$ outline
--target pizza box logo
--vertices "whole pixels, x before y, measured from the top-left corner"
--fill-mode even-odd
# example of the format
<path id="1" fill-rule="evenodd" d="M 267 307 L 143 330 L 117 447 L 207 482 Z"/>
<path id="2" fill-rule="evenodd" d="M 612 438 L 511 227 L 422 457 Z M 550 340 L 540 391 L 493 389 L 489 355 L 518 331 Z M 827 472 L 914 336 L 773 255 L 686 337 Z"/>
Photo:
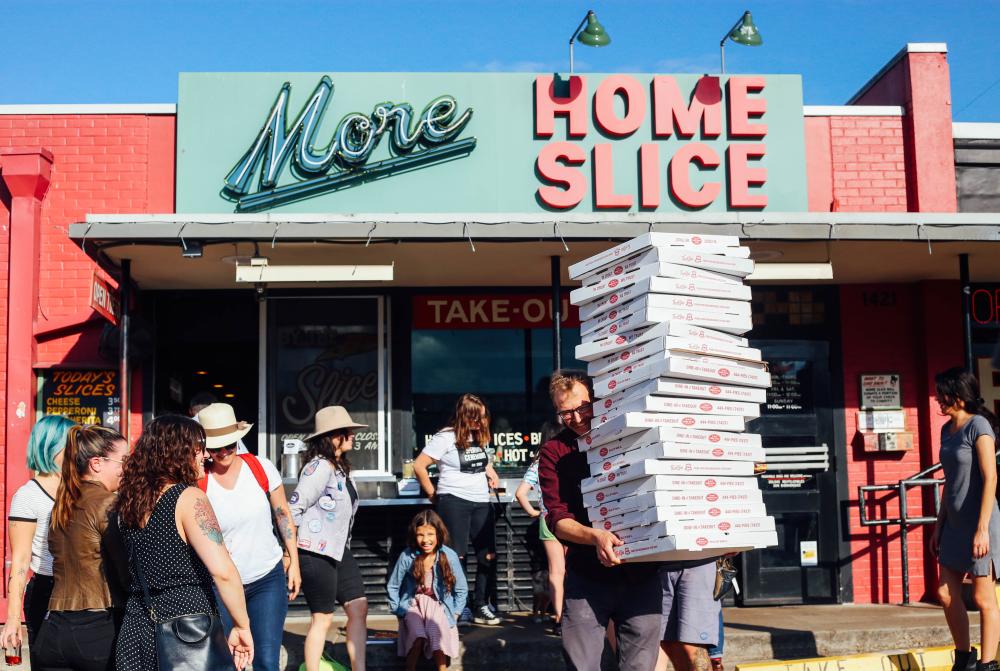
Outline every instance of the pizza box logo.
<path id="1" fill-rule="evenodd" d="M 603 492 L 599 492 L 596 496 L 596 500 L 599 502 L 603 501 L 605 499 L 605 495 Z"/>
<path id="2" fill-rule="evenodd" d="M 605 462 L 602 467 L 604 471 L 609 471 L 612 467 L 612 466 L 611 462 Z"/>
<path id="3" fill-rule="evenodd" d="M 705 412 L 711 412 L 713 408 L 713 404 L 706 402 L 704 402 L 699 405 L 700 409 Z"/>
<path id="4" fill-rule="evenodd" d="M 602 516 L 606 516 L 608 512 L 608 508 L 603 506 L 599 509 L 599 514 Z"/>
<path id="5" fill-rule="evenodd" d="M 605 529 L 606 530 L 610 530 L 612 526 L 611 522 L 609 521 L 605 521 L 603 525 Z"/>
<path id="6" fill-rule="evenodd" d="M 613 310 L 611 311 L 610 311 L 608 316 L 609 320 L 614 320 L 617 316 L 617 310 Z"/>
<path id="7" fill-rule="evenodd" d="M 615 324 L 610 327 L 609 332 L 609 333 L 613 334 L 617 332 L 618 328 L 618 324 Z"/>
<path id="8" fill-rule="evenodd" d="M 609 301 L 611 304 L 617 303 L 618 299 L 619 298 L 617 294 L 614 294 L 610 296 Z"/>
<path id="9" fill-rule="evenodd" d="M 626 338 L 623 336 L 619 335 L 615 340 L 616 344 L 623 344 L 626 342 Z"/>
<path id="10" fill-rule="evenodd" d="M 608 386 L 609 390 L 613 390 L 617 386 L 616 381 L 613 380 L 608 383 Z"/>
<path id="11" fill-rule="evenodd" d="M 609 409 L 613 404 L 613 402 L 611 399 L 607 399 L 604 401 L 604 405 L 605 409 Z"/>
<path id="12" fill-rule="evenodd" d="M 608 453 L 608 451 L 607 447 L 601 447 L 599 451 L 599 455 L 602 457 L 606 457 Z M 589 444 L 589 440 L 588 438 L 588 442 Z"/>
<path id="13" fill-rule="evenodd" d="M 721 394 L 722 392 L 721 388 L 718 386 L 713 385 L 708 388 L 709 393 L 715 395 Z"/>
<path id="14" fill-rule="evenodd" d="M 721 509 L 715 507 L 708 509 L 708 514 L 713 517 L 718 516 L 721 514 Z"/>
<path id="15" fill-rule="evenodd" d="M 694 418 L 688 417 L 684 417 L 682 420 L 682 424 L 689 427 L 695 424 L 695 422 Z"/>
<path id="16" fill-rule="evenodd" d="M 712 455 L 717 458 L 719 458 L 723 456 L 725 451 L 720 448 L 716 448 L 712 450 Z"/>
<path id="17" fill-rule="evenodd" d="M 715 487 L 717 483 L 715 479 L 705 479 L 704 484 L 707 487 Z"/>
<path id="18" fill-rule="evenodd" d="M 630 354 L 628 351 L 624 352 L 620 355 L 620 360 L 624 361 L 629 359 L 630 358 Z"/>
<path id="19" fill-rule="evenodd" d="M 620 265 L 619 265 L 614 268 L 613 273 L 615 275 L 621 275 L 624 270 L 624 266 Z"/>
<path id="20" fill-rule="evenodd" d="M 694 245 L 700 245 L 702 242 L 702 238 L 699 236 L 693 236 L 691 239 L 691 243 Z"/>
<path id="21" fill-rule="evenodd" d="M 613 279 L 608 282 L 608 287 L 610 288 L 614 288 L 618 286 L 619 282 L 619 280 L 615 279 Z"/>
<path id="22" fill-rule="evenodd" d="M 731 524 L 729 522 L 723 521 L 718 524 L 718 529 L 722 531 L 727 531 L 731 528 Z"/>
<path id="23" fill-rule="evenodd" d="M 720 368 L 718 371 L 718 375 L 725 378 L 730 376 L 731 372 L 726 368 Z"/>
<path id="24" fill-rule="evenodd" d="M 715 502 L 718 500 L 719 496 L 715 493 L 710 493 L 705 496 L 707 501 L 711 502 Z"/>
<path id="25" fill-rule="evenodd" d="M 608 477 L 608 482 L 614 482 L 615 478 L 616 480 L 616 475 L 615 473 L 611 473 Z"/>
<path id="26" fill-rule="evenodd" d="M 588 445 L 592 444 L 592 437 L 588 435 L 588 436 L 585 437 L 584 440 Z"/>
<path id="27" fill-rule="evenodd" d="M 710 434 L 708 438 L 710 442 L 716 443 L 720 441 L 721 437 L 717 434 L 713 433 L 714 434 Z"/>
<path id="28" fill-rule="evenodd" d="M 696 541 L 697 545 L 704 547 L 709 543 L 708 539 L 704 537 L 698 537 Z"/>

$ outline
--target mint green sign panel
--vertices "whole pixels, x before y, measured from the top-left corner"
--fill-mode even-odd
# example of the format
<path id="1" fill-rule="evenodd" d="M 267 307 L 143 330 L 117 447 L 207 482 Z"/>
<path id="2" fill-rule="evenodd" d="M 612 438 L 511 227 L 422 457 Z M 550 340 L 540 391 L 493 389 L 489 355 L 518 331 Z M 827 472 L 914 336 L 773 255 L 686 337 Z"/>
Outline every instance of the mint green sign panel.
<path id="1" fill-rule="evenodd" d="M 807 201 L 801 79 L 791 75 L 723 76 L 631 74 L 587 74 L 571 81 L 559 75 L 514 73 L 182 73 L 179 80 L 177 143 L 177 212 L 182 213 L 274 212 L 279 213 L 524 213 L 806 211 Z"/>

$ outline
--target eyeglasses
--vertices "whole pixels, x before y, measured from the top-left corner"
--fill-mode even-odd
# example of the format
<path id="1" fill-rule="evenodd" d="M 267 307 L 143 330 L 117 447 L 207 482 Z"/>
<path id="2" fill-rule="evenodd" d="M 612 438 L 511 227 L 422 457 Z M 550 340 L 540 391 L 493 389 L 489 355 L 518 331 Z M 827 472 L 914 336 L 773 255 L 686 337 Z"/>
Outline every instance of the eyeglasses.
<path id="1" fill-rule="evenodd" d="M 216 448 L 207 448 L 207 453 L 214 455 L 219 453 L 223 451 L 231 451 L 236 449 L 236 443 L 231 444 Z"/>
<path id="2" fill-rule="evenodd" d="M 590 401 L 582 404 L 574 409 L 563 410 L 556 412 L 558 416 L 567 421 L 572 419 L 574 414 L 578 414 L 582 417 L 591 414 L 593 405 Z"/>

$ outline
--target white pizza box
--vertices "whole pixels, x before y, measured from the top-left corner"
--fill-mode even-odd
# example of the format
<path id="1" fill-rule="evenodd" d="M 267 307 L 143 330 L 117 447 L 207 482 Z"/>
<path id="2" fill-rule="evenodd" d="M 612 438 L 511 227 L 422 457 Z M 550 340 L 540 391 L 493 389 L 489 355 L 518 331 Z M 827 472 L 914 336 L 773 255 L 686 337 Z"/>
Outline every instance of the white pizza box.
<path id="1" fill-rule="evenodd" d="M 682 308 L 662 308 L 644 307 L 615 319 L 581 337 L 581 343 L 588 343 L 625 332 L 638 330 L 668 321 L 677 327 L 711 330 L 717 334 L 738 337 L 748 332 L 753 327 L 752 316 L 717 312 L 689 310 Z M 666 296 L 651 293 L 649 297 Z"/>
<path id="2" fill-rule="evenodd" d="M 667 459 L 687 461 L 742 461 L 750 463 L 764 463 L 766 454 L 762 448 L 728 450 L 720 447 L 684 444 L 655 443 L 632 450 L 617 453 L 595 461 L 588 461 L 591 475 L 595 475 L 648 459 Z M 600 449 L 588 452 L 588 456 L 592 453 L 599 453 Z"/>
<path id="3" fill-rule="evenodd" d="M 746 518 L 716 519 L 657 520 L 645 525 L 619 529 L 613 532 L 624 544 L 652 538 L 673 535 L 702 534 L 718 533 L 735 534 L 751 532 L 769 532 L 775 530 L 774 517 L 759 516 Z"/>
<path id="4" fill-rule="evenodd" d="M 719 476 L 732 478 L 743 477 L 754 477 L 754 464 L 750 462 L 728 461 L 717 460 L 709 461 L 667 460 L 647 459 L 583 479 L 580 485 L 581 492 L 585 493 L 615 484 L 617 482 L 625 482 L 653 475 L 707 476 Z"/>
<path id="5" fill-rule="evenodd" d="M 593 381 L 594 396 L 602 398 L 649 380 L 661 377 L 670 377 L 731 384 L 740 384 L 760 388 L 770 387 L 771 381 L 766 364 L 675 352 L 671 352 L 671 356 L 666 358 L 648 358 L 597 377 Z"/>
<path id="6" fill-rule="evenodd" d="M 592 360 L 588 364 L 587 371 L 589 375 L 594 376 L 666 350 L 692 351 L 706 355 L 750 361 L 762 361 L 762 355 L 760 349 L 730 345 L 715 339 L 691 337 L 669 336 L 659 336 Z M 611 342 L 608 347 L 617 347 L 617 343 Z"/>
<path id="7" fill-rule="evenodd" d="M 657 278 L 670 281 L 653 283 L 659 287 L 676 287 L 676 290 L 658 290 L 652 293 L 675 294 L 680 296 L 710 300 L 720 300 L 719 295 L 739 304 L 725 307 L 729 309 L 750 311 L 749 298 L 743 298 L 748 292 L 746 287 L 739 283 L 720 281 L 714 278 L 723 275 L 703 276 L 696 279 L 683 277 L 683 270 L 698 270 L 681 265 L 666 263 L 655 263 L 639 267 L 625 275 L 616 275 L 599 282 L 573 289 L 570 294 L 570 303 L 578 306 L 587 304 L 604 296 L 633 286 L 649 278 Z"/>
<path id="8" fill-rule="evenodd" d="M 593 404 L 595 417 L 621 414 L 627 412 L 656 412 L 690 414 L 716 414 L 741 416 L 747 420 L 759 417 L 759 404 L 713 399 L 695 399 L 656 395 L 631 395 L 627 398 L 620 398 L 611 397 L 599 400 Z"/>
<path id="9" fill-rule="evenodd" d="M 698 352 L 709 348 L 719 351 L 741 352 L 746 349 L 746 360 L 760 361 L 760 353 L 758 349 L 748 347 L 748 342 L 744 338 L 690 323 L 680 319 L 669 319 L 651 322 L 647 325 L 639 328 L 612 333 L 585 340 L 573 350 L 577 359 L 590 361 L 609 356 L 616 353 L 662 337 L 674 338 L 678 343 L 691 345 L 690 349 Z M 723 319 L 718 323 L 726 327 L 733 323 L 729 315 L 719 315 Z M 724 358 L 744 358 L 737 354 L 725 354 Z M 667 316 L 682 316 L 671 311 Z M 673 349 L 685 349 L 680 346 Z"/>
<path id="10" fill-rule="evenodd" d="M 728 248 L 739 248 L 739 238 L 735 236 L 701 235 L 697 234 L 659 233 L 651 232 L 637 237 L 571 265 L 568 269 L 570 279 L 577 279 L 585 274 L 601 268 L 650 247 L 674 247 L 681 246 L 710 253 L 722 253 Z"/>
<path id="11" fill-rule="evenodd" d="M 624 544 L 615 548 L 616 554 L 625 562 L 650 562 L 687 560 L 712 557 L 734 552 L 741 552 L 759 548 L 772 547 L 778 545 L 777 532 L 751 532 L 728 534 L 723 533 L 674 535 L 648 539 Z"/>
<path id="12" fill-rule="evenodd" d="M 665 248 L 653 247 L 642 251 L 578 278 L 584 286 L 588 286 L 633 273 L 649 266 L 661 266 L 660 271 L 654 274 L 669 277 L 676 277 L 689 280 L 705 280 L 730 283 L 742 283 L 741 278 L 721 273 L 717 273 L 700 268 L 666 262 L 660 251 Z M 733 250 L 742 248 L 729 248 Z"/>
<path id="13" fill-rule="evenodd" d="M 637 297 L 630 297 L 629 303 L 646 297 L 646 307 L 657 308 L 664 310 L 702 312 L 727 314 L 747 317 L 752 315 L 751 303 L 745 300 L 722 298 L 714 298 L 667 292 L 648 292 Z M 614 312 L 622 304 L 620 300 L 604 312 Z M 599 320 L 603 312 L 587 320 L 587 324 L 594 320 Z M 587 308 L 590 303 L 582 304 L 582 309 Z"/>
<path id="14" fill-rule="evenodd" d="M 712 384 L 696 382 L 680 379 L 662 377 L 646 381 L 605 398 L 614 402 L 648 395 L 671 396 L 718 400 L 738 401 L 745 403 L 761 404 L 766 402 L 766 390 L 758 388 L 730 385 Z"/>
<path id="15" fill-rule="evenodd" d="M 680 520 L 703 519 L 728 520 L 736 518 L 758 518 L 767 516 L 766 507 L 761 501 L 742 504 L 703 504 L 699 506 L 686 507 L 666 505 L 656 505 L 636 507 L 617 515 L 591 517 L 592 525 L 596 528 L 611 531 L 650 524 L 664 520 Z M 657 496 L 665 493 L 659 492 L 650 492 L 639 497 Z M 589 515 L 597 509 L 587 509 Z"/>
<path id="16" fill-rule="evenodd" d="M 583 494 L 583 506 L 592 507 L 604 502 L 650 491 L 673 491 L 704 495 L 710 492 L 721 492 L 726 490 L 741 491 L 749 491 L 759 489 L 757 477 L 738 477 L 654 475 L 615 484 Z"/>
<path id="17" fill-rule="evenodd" d="M 762 443 L 760 434 L 727 432 L 692 429 L 684 427 L 654 427 L 637 432 L 612 441 L 596 442 L 590 432 L 577 439 L 577 449 L 588 454 L 588 460 L 592 454 L 595 460 L 655 443 L 682 444 L 698 445 L 728 449 L 761 449 Z"/>
<path id="18" fill-rule="evenodd" d="M 646 294 L 662 294 L 710 298 L 738 301 L 751 301 L 751 291 L 750 286 L 707 281 L 691 282 L 685 280 L 657 277 L 647 277 L 621 289 L 617 289 L 579 307 L 580 320 L 588 320 L 625 302 Z"/>
<path id="19" fill-rule="evenodd" d="M 744 514 L 739 511 L 763 507 L 763 498 L 761 489 L 752 490 L 692 491 L 667 491 L 657 490 L 634 494 L 611 500 L 606 499 L 592 506 L 587 507 L 588 518 L 593 522 L 653 507 L 669 507 L 681 514 L 689 510 L 697 516 L 714 516 L 730 511 L 726 514 Z M 701 510 L 705 514 L 697 514 Z"/>
<path id="20" fill-rule="evenodd" d="M 689 310 L 682 304 L 689 300 L 714 301 L 716 299 L 705 299 L 654 293 L 641 295 L 626 302 L 618 304 L 610 310 L 588 320 L 581 322 L 581 335 L 584 341 L 592 340 L 622 331 L 632 330 L 646 321 L 650 324 L 668 320 L 664 319 L 649 320 L 649 315 L 658 316 L 665 312 L 679 314 L 683 312 L 714 313 L 720 310 Z M 748 346 L 748 340 L 740 336 L 716 331 L 721 336 L 726 336 L 733 345 Z M 698 329 L 700 325 L 675 320 L 679 326 L 683 325 L 690 329 Z M 733 301 L 723 301 L 730 304 Z"/>
<path id="21" fill-rule="evenodd" d="M 745 430 L 745 421 L 742 416 L 727 415 L 683 414 L 643 412 L 628 412 L 606 420 L 599 417 L 592 420 L 590 433 L 595 444 L 600 444 L 626 436 L 648 427 L 661 426 L 684 428 L 694 428 L 706 430 L 741 432 Z"/>

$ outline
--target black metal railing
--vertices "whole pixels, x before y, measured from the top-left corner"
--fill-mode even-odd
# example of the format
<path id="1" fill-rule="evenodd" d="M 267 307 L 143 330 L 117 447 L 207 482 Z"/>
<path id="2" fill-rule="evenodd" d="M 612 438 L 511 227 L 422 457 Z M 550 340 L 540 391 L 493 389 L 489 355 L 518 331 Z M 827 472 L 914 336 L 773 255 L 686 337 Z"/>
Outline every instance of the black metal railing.
<path id="1" fill-rule="evenodd" d="M 899 480 L 896 484 L 858 486 L 858 498 L 860 522 L 863 527 L 881 527 L 895 525 L 900 527 L 903 603 L 910 604 L 909 583 L 909 559 L 908 536 L 909 527 L 935 523 L 940 510 L 941 494 L 940 486 L 944 483 L 944 479 L 929 477 L 942 468 L 941 464 L 937 463 L 907 478 Z M 890 491 L 895 493 L 899 500 L 899 517 L 882 519 L 869 519 L 867 513 L 867 493 Z M 923 515 L 923 501 L 921 505 L 921 515 L 910 517 L 907 493 L 913 487 L 932 487 L 934 506 L 934 516 Z M 888 498 L 873 503 L 884 504 Z"/>

